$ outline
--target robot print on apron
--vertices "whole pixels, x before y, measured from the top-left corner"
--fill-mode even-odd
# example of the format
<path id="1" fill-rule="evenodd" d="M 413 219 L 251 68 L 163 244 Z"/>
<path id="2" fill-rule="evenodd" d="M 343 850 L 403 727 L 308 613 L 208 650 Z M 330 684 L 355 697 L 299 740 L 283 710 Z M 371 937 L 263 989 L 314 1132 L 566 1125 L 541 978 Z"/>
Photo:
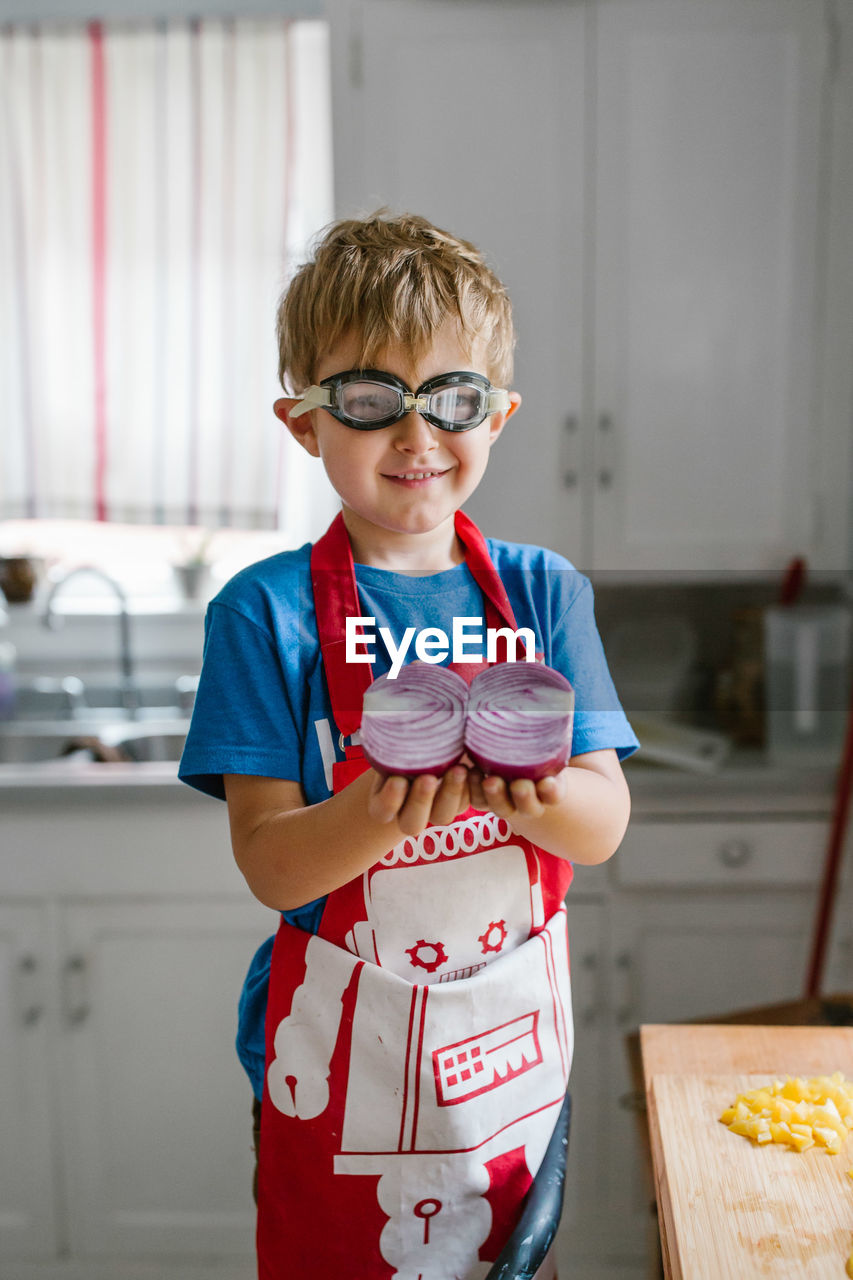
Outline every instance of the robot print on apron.
<path id="1" fill-rule="evenodd" d="M 432 826 L 399 842 L 368 871 L 329 895 L 317 936 L 282 921 L 273 947 L 266 1025 L 266 1067 L 259 1157 L 257 1245 L 260 1280 L 483 1280 L 508 1237 L 546 1149 L 565 1096 L 573 1048 L 565 906 L 572 866 L 515 834 L 504 819 L 470 808 L 447 826 Z M 360 613 L 350 544 L 340 514 L 312 551 L 312 576 L 319 634 L 335 723 L 343 742 L 357 731 L 369 668 L 344 662 L 344 619 Z M 517 628 L 510 604 L 478 528 L 459 512 L 455 524 L 471 571 L 484 595 L 487 626 Z M 335 794 L 368 767 L 359 747 L 350 743 L 332 771 Z"/>

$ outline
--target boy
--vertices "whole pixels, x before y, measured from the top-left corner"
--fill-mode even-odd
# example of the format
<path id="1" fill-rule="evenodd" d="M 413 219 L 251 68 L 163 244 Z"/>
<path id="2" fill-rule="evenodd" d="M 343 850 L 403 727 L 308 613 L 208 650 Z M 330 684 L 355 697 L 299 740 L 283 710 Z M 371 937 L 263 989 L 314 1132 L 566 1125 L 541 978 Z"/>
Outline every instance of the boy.
<path id="1" fill-rule="evenodd" d="M 417 217 L 375 217 L 332 225 L 281 300 L 278 321 L 282 387 L 274 411 L 301 446 L 321 461 L 341 501 L 341 513 L 318 544 L 279 554 L 238 574 L 212 603 L 207 618 L 204 665 L 180 776 L 227 801 L 235 858 L 257 898 L 283 913 L 281 928 L 253 959 L 241 1001 L 237 1047 L 261 1106 L 258 1191 L 258 1255 L 261 1280 L 477 1279 L 485 1276 L 511 1231 L 556 1122 L 569 1076 L 572 1034 L 563 900 L 575 862 L 595 864 L 611 856 L 624 835 L 631 805 L 619 761 L 637 746 L 612 687 L 594 623 L 590 585 L 562 558 L 541 549 L 485 539 L 460 509 L 484 475 L 490 450 L 521 400 L 508 386 L 514 338 L 508 297 L 475 248 Z M 538 653 L 572 682 L 577 697 L 571 764 L 554 777 L 505 783 L 461 762 L 439 777 L 379 776 L 363 759 L 357 736 L 364 688 L 388 667 L 408 628 L 451 631 L 454 617 L 534 630 Z M 355 655 L 344 639 L 351 618 L 371 619 L 371 643 Z M 455 667 L 469 680 L 479 664 L 470 653 Z"/>

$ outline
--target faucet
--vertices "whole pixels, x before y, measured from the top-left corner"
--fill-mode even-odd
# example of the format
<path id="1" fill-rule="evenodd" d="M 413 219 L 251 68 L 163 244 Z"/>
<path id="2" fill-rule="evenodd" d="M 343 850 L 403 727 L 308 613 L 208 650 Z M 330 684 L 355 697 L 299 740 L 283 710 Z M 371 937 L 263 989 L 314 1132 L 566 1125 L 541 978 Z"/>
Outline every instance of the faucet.
<path id="1" fill-rule="evenodd" d="M 55 599 L 70 580 L 81 574 L 89 574 L 97 577 L 107 585 L 118 601 L 119 610 L 121 682 L 121 703 L 131 718 L 135 717 L 139 707 L 139 694 L 135 679 L 131 642 L 130 621 L 127 596 L 121 585 L 107 573 L 95 566 L 78 566 L 53 585 L 48 595 L 42 619 L 44 625 L 52 630 L 58 629 L 64 622 L 63 616 L 55 609 Z"/>

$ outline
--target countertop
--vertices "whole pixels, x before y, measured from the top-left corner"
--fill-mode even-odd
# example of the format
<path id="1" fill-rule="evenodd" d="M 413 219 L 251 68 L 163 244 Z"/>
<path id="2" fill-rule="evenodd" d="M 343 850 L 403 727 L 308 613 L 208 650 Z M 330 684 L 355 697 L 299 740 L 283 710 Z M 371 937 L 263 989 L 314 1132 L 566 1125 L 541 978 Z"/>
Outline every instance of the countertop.
<path id="1" fill-rule="evenodd" d="M 686 770 L 629 760 L 624 768 L 632 796 L 632 812 L 634 816 L 670 815 L 706 813 L 716 817 L 768 811 L 829 818 L 833 811 L 837 770 L 824 766 L 810 768 L 774 763 L 758 750 L 734 751 L 718 772 L 706 774 L 692 773 Z"/>
<path id="2" fill-rule="evenodd" d="M 759 752 L 734 753 L 716 774 L 698 774 L 665 766 L 627 762 L 626 773 L 632 796 L 632 810 L 634 819 L 659 816 L 677 818 L 679 814 L 708 815 L 716 818 L 766 812 L 830 818 L 833 809 L 835 770 L 825 768 L 804 770 L 770 764 Z M 176 762 L 114 763 L 104 764 L 69 759 L 22 765 L 0 764 L 0 792 L 5 792 L 4 805 L 14 796 L 23 803 L 47 791 L 58 794 L 83 793 L 91 804 L 99 793 L 106 800 L 115 800 L 120 792 L 191 792 L 178 780 Z"/>

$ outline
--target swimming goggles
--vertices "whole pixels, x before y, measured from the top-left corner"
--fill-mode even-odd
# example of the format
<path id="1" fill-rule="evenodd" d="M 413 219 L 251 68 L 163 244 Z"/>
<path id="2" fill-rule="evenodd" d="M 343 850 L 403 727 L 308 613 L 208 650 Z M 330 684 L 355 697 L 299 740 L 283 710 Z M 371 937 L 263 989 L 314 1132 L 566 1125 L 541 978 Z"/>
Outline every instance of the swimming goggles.
<path id="1" fill-rule="evenodd" d="M 510 400 L 508 391 L 494 388 L 485 376 L 472 372 L 458 371 L 438 375 L 422 383 L 415 392 L 393 374 L 373 369 L 359 369 L 335 374 L 308 388 L 289 415 L 295 418 L 317 407 L 322 407 L 340 422 L 356 430 L 376 430 L 399 422 L 409 411 L 416 411 L 430 424 L 447 431 L 460 432 L 476 428 L 489 414 L 510 409 Z"/>

